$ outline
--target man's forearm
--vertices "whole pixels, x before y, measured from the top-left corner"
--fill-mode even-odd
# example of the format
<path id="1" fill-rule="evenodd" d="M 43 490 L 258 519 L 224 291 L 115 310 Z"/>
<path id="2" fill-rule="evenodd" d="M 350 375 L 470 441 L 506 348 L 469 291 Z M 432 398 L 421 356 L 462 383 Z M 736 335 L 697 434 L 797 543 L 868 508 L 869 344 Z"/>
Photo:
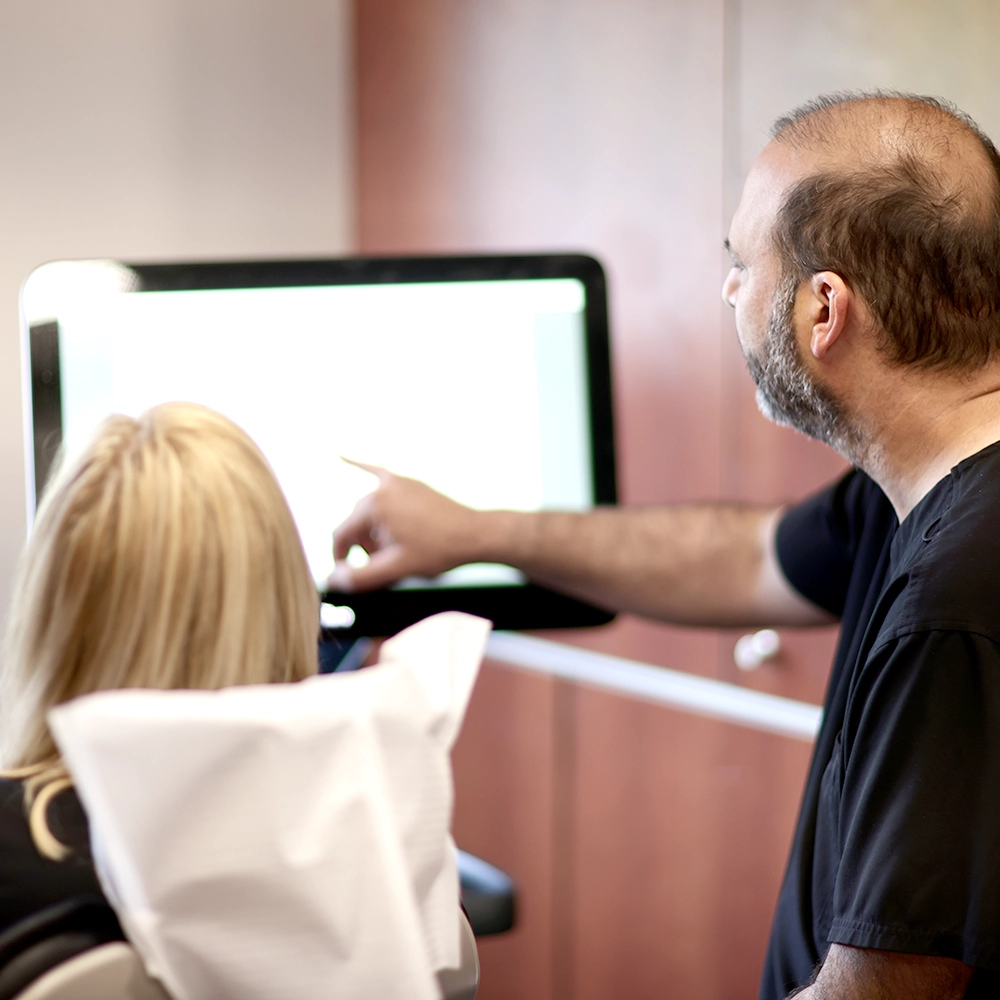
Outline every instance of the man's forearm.
<path id="1" fill-rule="evenodd" d="M 962 1000 L 973 976 L 974 970 L 960 961 L 936 956 L 915 955 L 850 947 L 833 944 L 812 985 L 789 995 L 797 1000 Z"/>
<path id="2" fill-rule="evenodd" d="M 334 532 L 334 554 L 338 563 L 329 583 L 335 589 L 369 589 L 385 586 L 405 576 L 433 576 L 468 562 L 497 562 L 517 567 L 534 580 L 616 611 L 625 611 L 680 624 L 718 626 L 821 624 L 832 619 L 799 595 L 785 579 L 777 563 L 773 539 L 780 509 L 719 504 L 680 505 L 640 508 L 607 507 L 580 513 L 559 512 L 477 511 L 457 503 L 417 481 L 371 466 L 362 466 L 379 477 L 379 485 Z M 367 566 L 351 567 L 346 558 L 354 544 L 363 547 L 371 556 Z"/>
<path id="3" fill-rule="evenodd" d="M 770 548 L 776 509 L 732 505 L 706 504 L 637 508 L 602 508 L 586 513 L 537 512 L 533 513 L 493 511 L 477 514 L 479 546 L 476 559 L 511 564 L 536 581 L 612 609 L 687 625 L 738 626 L 761 624 L 813 624 L 823 619 L 817 611 L 784 591 L 781 581 L 770 579 L 776 573 Z"/>

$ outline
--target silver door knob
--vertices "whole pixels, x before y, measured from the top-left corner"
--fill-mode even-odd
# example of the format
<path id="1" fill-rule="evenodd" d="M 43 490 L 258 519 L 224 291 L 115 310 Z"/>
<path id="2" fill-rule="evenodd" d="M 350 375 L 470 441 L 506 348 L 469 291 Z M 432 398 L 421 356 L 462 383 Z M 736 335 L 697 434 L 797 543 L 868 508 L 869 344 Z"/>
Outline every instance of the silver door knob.
<path id="1" fill-rule="evenodd" d="M 734 662 L 739 669 L 745 671 L 756 670 L 765 662 L 776 658 L 781 648 L 781 642 L 780 637 L 774 629 L 764 629 L 751 634 L 744 635 L 737 640 L 734 650 Z"/>

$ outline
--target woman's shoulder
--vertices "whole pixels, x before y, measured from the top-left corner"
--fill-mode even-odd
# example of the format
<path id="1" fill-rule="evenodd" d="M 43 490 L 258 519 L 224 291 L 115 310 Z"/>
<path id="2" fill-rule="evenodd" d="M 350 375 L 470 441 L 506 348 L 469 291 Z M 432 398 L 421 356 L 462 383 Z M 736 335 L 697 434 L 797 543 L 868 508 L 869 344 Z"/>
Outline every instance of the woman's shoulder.
<path id="1" fill-rule="evenodd" d="M 31 844 L 30 831 L 26 806 L 23 780 L 0 776 L 0 866 L 5 862 L 5 856 L 9 851 L 22 849 L 25 843 Z"/>
<path id="2" fill-rule="evenodd" d="M 69 861 L 76 859 L 89 864 L 91 859 L 87 818 L 74 789 L 70 786 L 59 791 L 49 800 L 46 810 L 46 819 L 49 829 L 55 838 L 70 849 Z M 19 779 L 0 776 L 0 850 L 4 851 L 30 848 L 38 855 L 30 829 L 29 812 L 26 801 L 24 782 Z"/>
<path id="3" fill-rule="evenodd" d="M 0 776 L 0 812 L 4 817 L 9 811 L 16 812 L 19 807 L 23 814 L 24 788 L 22 780 Z"/>
<path id="4" fill-rule="evenodd" d="M 32 837 L 25 801 L 23 781 L 0 777 L 0 931 L 45 907 L 73 898 L 104 900 L 90 856 L 86 818 L 74 791 L 70 788 L 57 793 L 52 799 L 47 812 L 50 829 L 59 841 L 71 848 L 65 860 L 55 861 L 45 857 L 39 852 Z"/>

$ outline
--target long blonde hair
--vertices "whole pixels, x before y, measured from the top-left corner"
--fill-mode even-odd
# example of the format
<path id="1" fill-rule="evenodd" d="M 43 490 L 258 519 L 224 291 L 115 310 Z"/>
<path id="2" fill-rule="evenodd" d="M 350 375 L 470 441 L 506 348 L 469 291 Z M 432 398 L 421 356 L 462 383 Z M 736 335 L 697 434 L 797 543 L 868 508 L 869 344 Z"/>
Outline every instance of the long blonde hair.
<path id="1" fill-rule="evenodd" d="M 56 857 L 65 852 L 48 831 L 44 816 L 48 800 L 69 782 L 45 719 L 50 707 L 89 692 L 119 688 L 222 688 L 230 685 L 294 681 L 316 672 L 318 597 L 287 502 L 264 456 L 244 432 L 218 413 L 193 404 L 173 403 L 152 408 L 137 419 L 114 415 L 101 426 L 89 449 L 58 470 L 40 505 L 32 534 L 20 563 L 0 667 L 0 764 L 10 774 L 29 778 L 26 788 L 36 842 L 43 853 Z"/>

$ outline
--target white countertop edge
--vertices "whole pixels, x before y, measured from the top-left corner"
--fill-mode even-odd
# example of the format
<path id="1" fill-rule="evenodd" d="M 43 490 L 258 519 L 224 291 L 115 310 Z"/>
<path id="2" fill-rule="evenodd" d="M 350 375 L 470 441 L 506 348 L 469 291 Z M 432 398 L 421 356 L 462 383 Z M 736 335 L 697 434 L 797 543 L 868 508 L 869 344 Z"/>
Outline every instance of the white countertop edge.
<path id="1" fill-rule="evenodd" d="M 756 729 L 810 742 L 814 740 L 820 724 L 822 709 L 816 705 L 746 689 L 736 685 L 514 632 L 493 632 L 488 642 L 486 656 L 490 660 L 579 683 L 589 687 Z"/>

